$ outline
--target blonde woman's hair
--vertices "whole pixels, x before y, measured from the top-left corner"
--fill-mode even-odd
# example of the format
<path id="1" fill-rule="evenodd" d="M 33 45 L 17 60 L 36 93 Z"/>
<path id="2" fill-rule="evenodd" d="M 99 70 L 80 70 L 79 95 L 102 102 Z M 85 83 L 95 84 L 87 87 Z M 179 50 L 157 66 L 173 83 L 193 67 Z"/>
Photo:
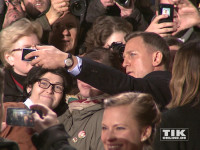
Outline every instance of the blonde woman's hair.
<path id="1" fill-rule="evenodd" d="M 170 88 L 172 96 L 172 100 L 170 102 L 167 107 L 169 108 L 173 108 L 186 105 L 187 104 L 191 104 L 194 106 L 198 104 L 199 104 L 200 100 L 200 45 L 199 40 L 198 42 L 194 42 L 183 45 L 183 47 L 179 49 L 175 57 L 173 66 L 172 71 L 172 78 L 170 82 Z"/>
<path id="2" fill-rule="evenodd" d="M 160 112 L 153 98 L 150 94 L 140 93 L 132 92 L 128 92 L 126 93 L 122 93 L 115 96 L 113 96 L 104 100 L 104 104 L 105 108 L 106 109 L 110 107 L 115 107 L 123 105 L 127 105 L 133 109 L 132 114 L 133 119 L 137 119 L 136 120 L 141 128 L 141 129 L 144 127 L 151 126 L 152 128 L 152 132 L 150 137 L 143 143 L 144 145 L 143 150 L 150 150 L 152 149 L 152 145 L 155 134 L 156 128 L 160 122 Z"/>
<path id="3" fill-rule="evenodd" d="M 0 33 L 0 57 L 4 65 L 4 66 L 8 66 L 8 64 L 6 60 L 5 59 L 5 54 L 7 54 L 11 53 L 12 49 L 11 49 L 14 44 L 21 38 L 25 36 L 28 36 L 32 34 L 35 34 L 38 38 L 40 40 L 42 36 L 43 32 L 42 28 L 40 24 L 34 21 L 31 21 L 25 18 L 23 18 L 13 23 L 9 26 L 3 29 Z"/>

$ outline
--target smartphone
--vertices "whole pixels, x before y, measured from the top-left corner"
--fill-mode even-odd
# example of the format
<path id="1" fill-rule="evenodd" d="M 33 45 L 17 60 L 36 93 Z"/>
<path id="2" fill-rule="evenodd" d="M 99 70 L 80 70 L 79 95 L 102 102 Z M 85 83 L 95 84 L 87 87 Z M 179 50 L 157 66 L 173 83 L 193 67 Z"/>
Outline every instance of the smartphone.
<path id="1" fill-rule="evenodd" d="M 34 120 L 32 115 L 35 111 L 36 112 L 40 115 L 41 118 L 42 116 L 42 111 L 38 110 L 34 110 L 21 108 L 7 108 L 6 123 L 8 125 L 14 126 L 18 126 L 33 127 L 34 125 Z"/>
<path id="2" fill-rule="evenodd" d="M 168 17 L 163 19 L 161 19 L 160 18 L 159 23 L 166 22 L 173 22 L 174 10 L 174 5 L 168 4 L 159 4 L 159 12 L 158 10 L 159 14 L 159 15 L 166 14 L 168 15 Z"/>
<path id="3" fill-rule="evenodd" d="M 27 61 L 31 61 L 37 57 L 32 57 L 28 59 L 25 59 L 25 56 L 30 53 L 34 51 L 36 51 L 36 49 L 24 48 L 22 50 L 22 60 Z"/>

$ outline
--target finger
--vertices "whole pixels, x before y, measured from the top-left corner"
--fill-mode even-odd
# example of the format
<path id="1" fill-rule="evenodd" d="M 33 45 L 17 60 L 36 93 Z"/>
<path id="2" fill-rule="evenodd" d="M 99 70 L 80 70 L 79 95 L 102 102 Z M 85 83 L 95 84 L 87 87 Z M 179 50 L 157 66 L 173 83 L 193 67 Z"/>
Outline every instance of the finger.
<path id="1" fill-rule="evenodd" d="M 39 115 L 39 114 L 35 112 L 35 113 L 32 114 L 33 120 L 34 118 L 34 123 L 41 122 L 42 120 Z"/>
<path id="2" fill-rule="evenodd" d="M 168 37 L 172 35 L 172 34 L 165 33 L 163 34 L 158 34 L 162 37 Z"/>
<path id="3" fill-rule="evenodd" d="M 7 126 L 6 122 L 2 122 L 1 131 L 1 132 L 5 130 Z"/>
<path id="4" fill-rule="evenodd" d="M 25 56 L 25 59 L 28 59 L 35 56 L 38 56 L 40 52 L 37 50 L 38 51 L 34 51 L 30 53 Z"/>
<path id="5" fill-rule="evenodd" d="M 31 109 L 41 110 L 44 116 L 45 114 L 45 117 L 48 113 L 48 109 L 50 109 L 46 106 L 41 104 L 33 104 L 35 105 L 31 105 L 30 108 Z"/>
<path id="6" fill-rule="evenodd" d="M 173 28 L 174 24 L 173 22 L 164 22 L 166 23 L 162 23 L 158 24 L 158 26 L 160 29 L 164 28 L 168 28 L 166 27 L 170 28 L 169 27 Z"/>
<path id="7" fill-rule="evenodd" d="M 161 19 L 167 18 L 169 16 L 167 14 L 164 14 L 156 16 L 152 22 L 154 23 L 158 23 Z"/>
<path id="8" fill-rule="evenodd" d="M 41 58 L 39 57 L 37 57 L 30 62 L 33 67 L 34 65 L 37 66 L 41 66 Z"/>

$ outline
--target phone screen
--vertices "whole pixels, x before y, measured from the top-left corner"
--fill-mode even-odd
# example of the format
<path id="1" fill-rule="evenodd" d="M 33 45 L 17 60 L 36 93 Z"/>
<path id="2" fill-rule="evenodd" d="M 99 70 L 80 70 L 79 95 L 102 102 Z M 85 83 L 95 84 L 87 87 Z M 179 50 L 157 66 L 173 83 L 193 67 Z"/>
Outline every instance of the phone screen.
<path id="1" fill-rule="evenodd" d="M 21 108 L 7 108 L 6 124 L 8 125 L 15 126 L 20 126 L 33 127 L 34 125 L 34 120 L 32 116 L 33 110 Z"/>
<path id="2" fill-rule="evenodd" d="M 34 51 L 36 51 L 36 49 L 24 48 L 22 51 L 22 60 L 27 61 L 31 61 L 37 57 L 32 57 L 28 59 L 23 58 L 28 54 Z"/>
<path id="3" fill-rule="evenodd" d="M 168 18 L 162 19 L 158 22 L 160 23 L 165 22 L 173 22 L 174 10 L 174 6 L 170 4 L 159 4 L 159 15 L 166 14 L 168 15 Z"/>

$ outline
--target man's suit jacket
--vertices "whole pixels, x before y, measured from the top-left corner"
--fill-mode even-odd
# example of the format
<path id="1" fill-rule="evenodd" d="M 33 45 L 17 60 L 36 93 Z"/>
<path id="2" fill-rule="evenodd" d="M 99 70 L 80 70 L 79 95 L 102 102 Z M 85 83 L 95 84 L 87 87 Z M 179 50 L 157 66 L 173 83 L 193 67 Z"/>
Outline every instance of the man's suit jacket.
<path id="1" fill-rule="evenodd" d="M 130 92 L 130 91 L 146 93 L 152 94 L 157 104 L 161 106 L 160 107 L 162 110 L 166 104 L 170 101 L 171 97 L 170 91 L 169 88 L 169 82 L 171 78 L 171 73 L 167 71 L 155 71 L 148 74 L 143 78 L 135 78 L 126 74 L 115 69 L 93 61 L 86 58 L 82 58 L 82 67 L 81 71 L 79 75 L 77 75 L 77 78 L 106 93 L 113 95 L 114 94 L 125 92 Z"/>

